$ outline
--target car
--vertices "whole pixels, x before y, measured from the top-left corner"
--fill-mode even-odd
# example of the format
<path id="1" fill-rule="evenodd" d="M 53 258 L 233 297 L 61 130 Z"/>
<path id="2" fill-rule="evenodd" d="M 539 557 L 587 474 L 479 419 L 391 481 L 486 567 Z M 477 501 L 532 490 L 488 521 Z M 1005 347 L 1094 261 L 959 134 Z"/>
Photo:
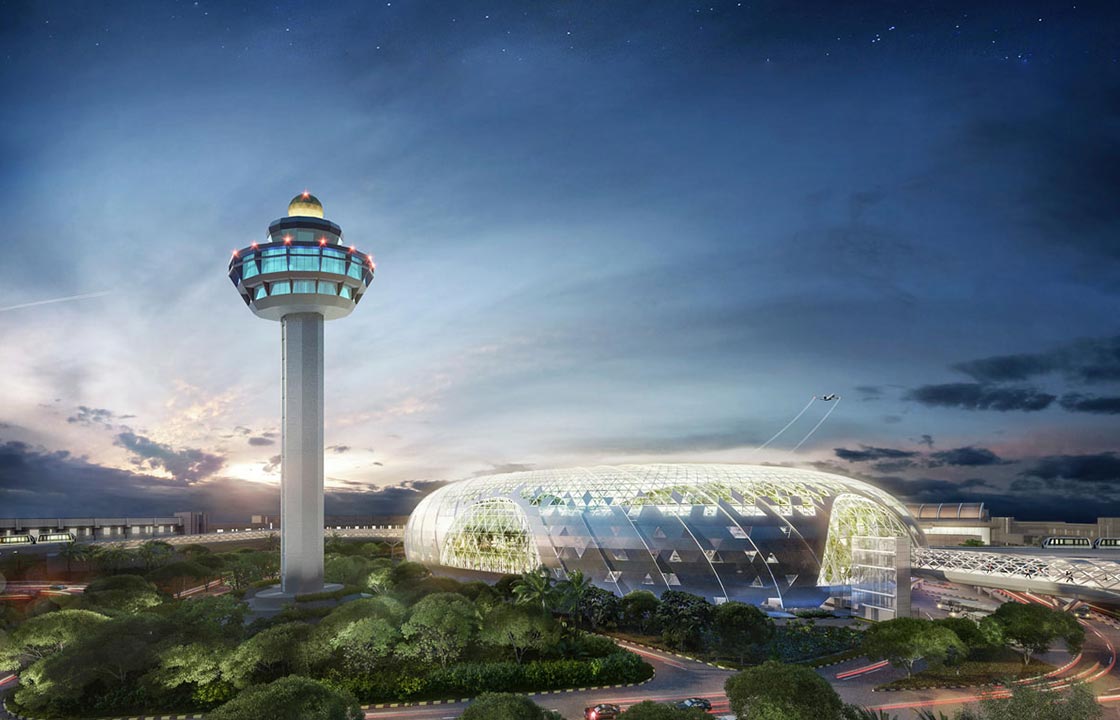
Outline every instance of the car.
<path id="1" fill-rule="evenodd" d="M 63 585 L 56 584 L 54 585 L 50 585 L 48 589 L 55 591 L 62 591 L 67 589 L 67 586 Z"/>
<path id="2" fill-rule="evenodd" d="M 621 707 L 615 704 L 601 703 L 596 705 L 585 708 L 584 720 L 615 720 L 621 712 Z"/>
<path id="3" fill-rule="evenodd" d="M 1089 606 L 1083 605 L 1076 608 L 1073 613 L 1076 617 L 1082 619 L 1086 619 L 1091 616 L 1092 610 Z"/>
<path id="4" fill-rule="evenodd" d="M 709 712 L 712 708 L 712 705 L 710 701 L 704 698 L 695 697 L 686 699 L 673 703 L 674 708 L 685 709 L 698 708 Z"/>

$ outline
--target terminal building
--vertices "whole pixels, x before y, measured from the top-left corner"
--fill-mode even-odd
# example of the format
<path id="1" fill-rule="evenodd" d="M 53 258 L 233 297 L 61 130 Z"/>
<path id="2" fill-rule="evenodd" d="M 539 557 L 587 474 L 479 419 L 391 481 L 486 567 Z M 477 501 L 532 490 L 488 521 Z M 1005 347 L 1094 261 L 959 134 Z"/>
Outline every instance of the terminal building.
<path id="1" fill-rule="evenodd" d="M 0 518 L 0 544 L 28 541 L 29 536 L 33 542 L 103 541 L 119 541 L 142 538 L 158 538 L 167 536 L 200 534 L 208 531 L 205 514 L 197 512 L 179 512 L 169 516 L 157 517 L 128 517 L 106 518 L 93 517 L 75 518 Z"/>
<path id="2" fill-rule="evenodd" d="M 1094 523 L 1070 523 L 1058 521 L 1025 521 L 1010 517 L 992 517 L 985 503 L 928 503 L 907 505 L 907 509 L 921 527 L 931 546 L 958 546 L 970 541 L 978 541 L 985 545 L 998 546 L 1038 546 L 1046 537 L 1083 537 L 1092 540 L 1104 537 L 1120 539 L 1120 518 L 1101 517 Z"/>

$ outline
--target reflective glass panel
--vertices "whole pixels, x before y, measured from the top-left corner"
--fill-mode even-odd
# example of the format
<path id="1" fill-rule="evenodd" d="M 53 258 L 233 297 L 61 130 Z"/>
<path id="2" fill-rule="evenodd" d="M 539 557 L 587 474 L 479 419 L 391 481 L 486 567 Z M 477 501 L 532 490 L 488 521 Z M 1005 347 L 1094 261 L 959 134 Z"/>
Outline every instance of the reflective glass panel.
<path id="1" fill-rule="evenodd" d="M 255 289 L 254 299 L 261 299 L 267 296 L 267 291 L 265 285 L 262 284 Z"/>
<path id="2" fill-rule="evenodd" d="M 342 285 L 340 296 L 344 298 L 351 299 L 352 297 L 352 292 L 350 286 Z"/>
<path id="3" fill-rule="evenodd" d="M 270 290 L 270 295 L 273 296 L 290 294 L 291 291 L 289 283 L 285 281 L 286 282 L 281 282 L 273 283 Z"/>
<path id="4" fill-rule="evenodd" d="M 257 267 L 256 260 L 248 259 L 244 261 L 242 268 L 242 274 L 243 278 L 251 278 L 259 274 Z"/>
<path id="5" fill-rule="evenodd" d="M 338 287 L 337 283 L 319 281 L 318 284 L 318 293 L 321 294 L 338 296 Z"/>
<path id="6" fill-rule="evenodd" d="M 328 257 L 324 257 L 322 261 L 322 271 L 342 275 L 346 274 L 345 260 Z"/>
<path id="7" fill-rule="evenodd" d="M 313 256 L 303 255 L 293 255 L 290 259 L 290 269 L 294 271 L 319 271 L 319 259 L 317 254 Z"/>
<path id="8" fill-rule="evenodd" d="M 314 293 L 316 290 L 315 281 L 309 280 L 297 280 L 292 282 L 292 293 Z"/>
<path id="9" fill-rule="evenodd" d="M 356 261 L 352 261 L 347 274 L 351 277 L 357 279 L 362 279 L 362 274 L 361 267 L 360 263 Z"/>

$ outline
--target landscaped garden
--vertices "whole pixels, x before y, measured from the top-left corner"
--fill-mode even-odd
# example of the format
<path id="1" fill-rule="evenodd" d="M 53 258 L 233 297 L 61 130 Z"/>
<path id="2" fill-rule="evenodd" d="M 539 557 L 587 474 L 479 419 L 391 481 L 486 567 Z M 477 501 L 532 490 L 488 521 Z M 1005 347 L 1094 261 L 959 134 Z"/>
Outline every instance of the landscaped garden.
<path id="1" fill-rule="evenodd" d="M 422 566 L 388 557 L 383 545 L 330 542 L 326 562 L 327 580 L 347 585 L 348 603 L 328 595 L 293 605 L 278 615 L 246 623 L 246 607 L 240 597 L 274 581 L 276 552 L 250 549 L 220 556 L 198 547 L 174 553 L 152 545 L 141 552 L 115 553 L 80 596 L 59 597 L 25 608 L 0 641 L 0 669 L 19 671 L 20 685 L 13 698 L 15 708 L 34 717 L 66 717 L 206 711 L 219 720 L 246 704 L 245 698 L 285 697 L 302 692 L 325 693 L 344 715 L 359 703 L 473 696 L 485 691 L 528 691 L 639 682 L 650 677 L 653 668 L 609 639 L 585 631 L 581 601 L 591 585 L 578 575 L 557 584 L 537 573 L 510 578 L 495 587 L 431 576 Z M 220 597 L 174 598 L 187 571 L 198 584 L 223 579 L 238 590 Z M 196 569 L 173 570 L 182 563 L 214 569 L 195 578 Z"/>

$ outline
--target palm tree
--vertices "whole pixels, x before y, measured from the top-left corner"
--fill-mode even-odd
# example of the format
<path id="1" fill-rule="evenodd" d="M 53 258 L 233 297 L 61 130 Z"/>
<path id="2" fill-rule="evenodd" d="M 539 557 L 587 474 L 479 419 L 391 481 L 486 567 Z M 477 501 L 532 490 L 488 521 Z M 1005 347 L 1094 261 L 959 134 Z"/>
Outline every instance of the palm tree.
<path id="1" fill-rule="evenodd" d="M 512 590 L 518 604 L 535 605 L 546 611 L 551 612 L 555 601 L 555 591 L 552 585 L 552 577 L 546 568 L 542 565 L 537 570 L 524 572 L 515 583 Z"/>
<path id="2" fill-rule="evenodd" d="M 593 586 L 592 582 L 578 569 L 569 574 L 567 579 L 557 584 L 556 591 L 570 615 L 574 617 L 577 628 L 582 626 L 583 610 L 583 602 Z"/>
<path id="3" fill-rule="evenodd" d="M 68 578 L 72 577 L 72 566 L 73 562 L 81 562 L 87 559 L 90 553 L 88 546 L 80 545 L 72 540 L 60 549 L 59 555 L 66 560 Z"/>
<path id="4" fill-rule="evenodd" d="M 118 544 L 107 545 L 98 546 L 94 556 L 99 565 L 104 569 L 110 572 L 115 572 L 130 559 L 130 553 Z"/>
<path id="5" fill-rule="evenodd" d="M 162 565 L 169 562 L 174 553 L 174 548 L 168 542 L 157 540 L 151 540 L 143 543 L 138 548 L 137 553 L 144 564 L 145 571 L 151 571 L 154 567 Z"/>

